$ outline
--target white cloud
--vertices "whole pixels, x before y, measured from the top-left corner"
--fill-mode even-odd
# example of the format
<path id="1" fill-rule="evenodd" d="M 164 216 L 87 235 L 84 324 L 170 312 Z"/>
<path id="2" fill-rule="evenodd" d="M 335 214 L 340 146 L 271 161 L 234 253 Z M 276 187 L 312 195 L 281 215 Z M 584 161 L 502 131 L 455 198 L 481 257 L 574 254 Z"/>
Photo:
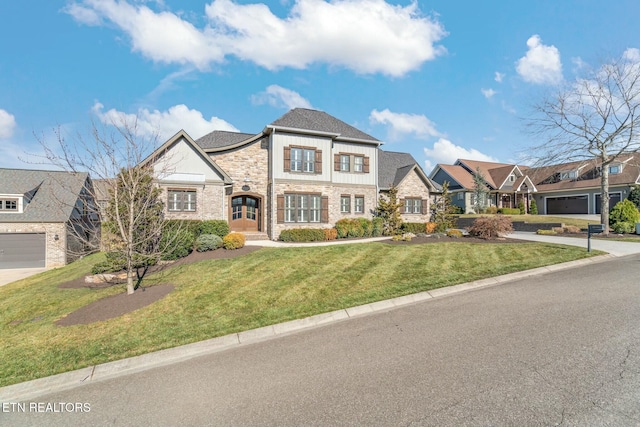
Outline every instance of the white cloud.
<path id="1" fill-rule="evenodd" d="M 15 117 L 4 109 L 0 109 L 0 139 L 7 139 L 11 137 L 16 127 Z"/>
<path id="2" fill-rule="evenodd" d="M 496 72 L 495 71 L 495 75 L 494 80 L 499 83 L 502 83 L 503 79 L 504 79 L 505 75 L 504 73 Z"/>
<path id="3" fill-rule="evenodd" d="M 640 63 L 640 49 L 636 48 L 629 48 L 624 51 L 623 56 L 624 59 L 630 62 L 636 63 Z"/>
<path id="4" fill-rule="evenodd" d="M 425 169 L 429 174 L 436 164 L 452 164 L 458 159 L 475 160 L 493 162 L 498 162 L 498 160 L 475 149 L 468 149 L 454 144 L 450 141 L 441 137 L 439 140 L 435 142 L 432 148 L 424 147 L 424 153 L 427 158 L 425 161 Z"/>
<path id="5" fill-rule="evenodd" d="M 482 88 L 481 91 L 485 98 L 489 99 L 493 97 L 497 92 L 494 90 L 490 88 L 491 89 L 486 89 Z"/>
<path id="6" fill-rule="evenodd" d="M 538 84 L 558 84 L 562 79 L 562 65 L 558 49 L 552 45 L 550 46 L 542 44 L 541 39 L 538 35 L 534 35 L 527 40 L 528 51 L 525 56 L 519 59 L 516 64 L 516 68 L 519 75 L 527 82 Z"/>
<path id="7" fill-rule="evenodd" d="M 151 110 L 140 108 L 136 114 L 129 114 L 112 109 L 105 112 L 102 103 L 96 102 L 92 108 L 93 111 L 102 122 L 108 125 L 121 125 L 125 123 L 131 125 L 136 122 L 138 134 L 144 137 L 152 137 L 156 135 L 162 140 L 169 138 L 181 129 L 185 130 L 192 138 L 196 139 L 215 130 L 238 131 L 234 126 L 223 120 L 213 116 L 208 120 L 204 118 L 201 112 L 189 108 L 183 104 L 172 106 L 167 111 Z"/>
<path id="8" fill-rule="evenodd" d="M 112 0 L 82 0 L 69 4 L 65 11 L 79 23 L 91 25 L 104 25 L 110 21 L 131 38 L 132 49 L 157 62 L 191 64 L 201 70 L 207 70 L 211 64 L 223 62 L 229 54 L 271 70 L 286 67 L 302 69 L 314 63 L 324 63 L 334 66 L 346 68 L 361 74 L 379 73 L 392 76 L 400 76 L 418 68 L 426 61 L 432 60 L 446 51 L 438 42 L 448 34 L 435 18 L 424 16 L 415 1 L 404 7 L 387 3 L 383 0 L 297 0 L 284 19 L 274 15 L 266 4 L 237 4 L 230 0 L 215 0 L 205 7 L 207 23 L 202 30 L 173 13 L 167 11 L 155 12 L 144 4 Z"/>
<path id="9" fill-rule="evenodd" d="M 304 108 L 313 108 L 310 102 L 298 93 L 289 89 L 284 88 L 278 85 L 270 85 L 262 92 L 251 96 L 251 102 L 255 105 L 260 105 L 267 104 L 279 108 L 293 109 L 297 107 Z"/>
<path id="10" fill-rule="evenodd" d="M 387 109 L 380 111 L 374 109 L 370 114 L 369 120 L 371 124 L 382 124 L 387 126 L 388 132 L 388 137 L 391 141 L 395 141 L 401 138 L 405 135 L 412 134 L 419 138 L 424 139 L 435 136 L 442 136 L 436 129 L 435 124 L 424 115 L 401 113 L 395 113 Z"/>

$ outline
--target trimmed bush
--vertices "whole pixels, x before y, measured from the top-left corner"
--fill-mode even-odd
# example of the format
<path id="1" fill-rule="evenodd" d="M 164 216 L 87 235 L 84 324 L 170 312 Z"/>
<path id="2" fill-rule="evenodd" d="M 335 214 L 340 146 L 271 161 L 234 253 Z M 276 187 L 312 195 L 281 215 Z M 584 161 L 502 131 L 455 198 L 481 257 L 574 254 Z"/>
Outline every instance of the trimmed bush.
<path id="1" fill-rule="evenodd" d="M 178 224 L 178 228 L 169 227 L 164 231 L 160 241 L 160 248 L 168 248 L 161 256 L 161 260 L 176 260 L 187 256 L 192 252 L 195 239 L 194 234 L 187 227 L 181 228 Z"/>
<path id="2" fill-rule="evenodd" d="M 402 232 L 407 233 L 415 233 L 413 234 L 421 233 L 425 233 L 426 231 L 426 224 L 424 223 L 408 222 L 404 222 L 401 227 Z"/>
<path id="3" fill-rule="evenodd" d="M 91 273 L 94 274 L 110 273 L 122 271 L 122 270 L 126 269 L 127 261 L 126 263 L 126 258 L 123 254 L 116 252 L 107 252 L 105 261 L 95 264 L 92 268 Z"/>
<path id="4" fill-rule="evenodd" d="M 498 208 L 495 206 L 489 206 L 485 208 L 485 213 L 488 214 L 497 214 L 498 212 Z"/>
<path id="5" fill-rule="evenodd" d="M 334 228 L 325 229 L 327 228 L 323 229 L 324 237 L 324 239 L 325 241 L 336 240 L 338 236 L 337 230 Z"/>
<path id="6" fill-rule="evenodd" d="M 335 226 L 338 238 L 347 238 L 370 237 L 373 235 L 374 225 L 370 220 L 363 218 L 352 219 L 350 218 L 345 218 L 336 222 Z"/>
<path id="7" fill-rule="evenodd" d="M 437 224 L 434 222 L 427 222 L 426 225 L 425 230 L 427 234 L 431 234 L 434 233 L 437 227 Z"/>
<path id="8" fill-rule="evenodd" d="M 279 236 L 279 240 L 286 242 L 302 242 L 325 241 L 325 234 L 323 229 L 317 228 L 297 228 L 295 229 L 288 229 L 281 232 Z"/>
<path id="9" fill-rule="evenodd" d="M 229 234 L 230 230 L 229 224 L 224 220 L 207 220 L 199 222 L 198 227 L 198 235 L 216 235 L 222 238 L 228 234 Z"/>
<path id="10" fill-rule="evenodd" d="M 460 230 L 456 229 L 451 229 L 447 231 L 446 234 L 448 237 L 459 238 L 463 237 L 463 233 Z"/>
<path id="11" fill-rule="evenodd" d="M 245 236 L 242 234 L 233 232 L 226 235 L 223 239 L 223 247 L 228 250 L 240 249 L 240 248 L 244 247 L 245 243 Z"/>
<path id="12" fill-rule="evenodd" d="M 497 211 L 498 214 L 511 215 L 520 215 L 520 209 L 516 208 L 499 208 Z"/>
<path id="13" fill-rule="evenodd" d="M 514 231 L 510 217 L 501 216 L 497 215 L 498 216 L 484 217 L 478 217 L 469 228 L 469 234 L 475 237 L 486 239 L 490 239 L 500 237 L 501 235 Z"/>
<path id="14" fill-rule="evenodd" d="M 372 237 L 378 237 L 382 235 L 384 227 L 384 219 L 380 217 L 374 217 L 372 220 Z"/>
<path id="15" fill-rule="evenodd" d="M 558 233 L 552 230 L 550 230 L 540 229 L 536 231 L 536 234 L 541 235 L 555 235 Z"/>
<path id="16" fill-rule="evenodd" d="M 580 227 L 572 225 L 568 225 L 563 227 L 563 231 L 564 233 L 573 234 L 578 234 L 582 232 L 582 231 L 580 228 Z"/>
<path id="17" fill-rule="evenodd" d="M 526 213 L 525 205 L 523 201 L 520 201 L 518 204 L 518 209 L 520 214 L 523 215 Z"/>
<path id="18" fill-rule="evenodd" d="M 356 220 L 359 224 L 363 231 L 361 236 L 359 237 L 372 237 L 373 227 L 372 221 L 368 219 L 364 218 L 357 218 Z"/>
<path id="19" fill-rule="evenodd" d="M 194 249 L 199 252 L 211 251 L 220 248 L 222 245 L 222 239 L 220 236 L 213 234 L 203 234 L 197 237 L 194 244 Z"/>
<path id="20" fill-rule="evenodd" d="M 538 211 L 537 204 L 535 200 L 536 199 L 532 199 L 530 203 L 530 212 L 528 212 L 532 215 L 538 215 Z"/>
<path id="21" fill-rule="evenodd" d="M 635 223 L 640 222 L 640 213 L 633 202 L 628 199 L 626 199 L 619 202 L 614 206 L 609 215 L 609 223 L 613 231 L 618 234 L 625 233 L 632 233 L 635 229 Z"/>

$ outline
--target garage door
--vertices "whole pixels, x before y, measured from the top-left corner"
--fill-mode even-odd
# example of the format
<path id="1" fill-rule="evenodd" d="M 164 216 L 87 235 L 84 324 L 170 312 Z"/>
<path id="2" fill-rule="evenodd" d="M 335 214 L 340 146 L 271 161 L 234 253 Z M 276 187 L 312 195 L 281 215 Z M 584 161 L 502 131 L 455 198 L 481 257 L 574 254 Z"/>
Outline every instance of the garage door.
<path id="1" fill-rule="evenodd" d="M 571 196 L 563 197 L 547 198 L 547 205 L 546 214 L 588 214 L 588 196 Z"/>
<path id="2" fill-rule="evenodd" d="M 621 193 L 610 193 L 609 198 L 609 211 L 611 211 L 616 204 L 621 201 Z M 602 195 L 598 194 L 595 197 L 595 210 L 596 214 L 600 214 L 601 212 L 601 196 Z"/>
<path id="3" fill-rule="evenodd" d="M 46 261 L 46 241 L 45 234 L 37 233 L 0 233 L 0 269 L 41 267 L 45 267 Z"/>

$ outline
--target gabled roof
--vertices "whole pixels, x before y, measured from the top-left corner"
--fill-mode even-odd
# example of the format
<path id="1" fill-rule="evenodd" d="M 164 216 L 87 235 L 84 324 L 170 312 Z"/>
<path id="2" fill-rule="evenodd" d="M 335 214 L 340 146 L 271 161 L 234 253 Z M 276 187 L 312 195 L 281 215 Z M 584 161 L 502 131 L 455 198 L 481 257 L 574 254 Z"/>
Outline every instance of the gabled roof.
<path id="1" fill-rule="evenodd" d="M 196 144 L 206 151 L 210 149 L 216 149 L 235 145 L 245 141 L 256 136 L 255 134 L 224 131 L 216 130 L 212 132 L 196 140 L 195 139 Z"/>
<path id="2" fill-rule="evenodd" d="M 268 134 L 269 129 L 296 131 L 307 131 L 313 133 L 319 133 L 330 134 L 337 139 L 376 143 L 381 144 L 379 140 L 340 120 L 324 112 L 316 110 L 301 108 L 296 108 L 291 110 L 284 115 L 267 126 L 265 130 Z"/>
<path id="3" fill-rule="evenodd" d="M 427 176 L 411 154 L 407 153 L 384 151 L 378 148 L 378 185 L 381 190 L 387 190 L 393 186 L 398 186 L 407 175 L 415 170 L 431 191 L 439 191 L 432 181 Z"/>
<path id="4" fill-rule="evenodd" d="M 474 173 L 479 170 L 487 183 L 493 189 L 499 188 L 507 177 L 510 171 L 514 168 L 515 164 L 510 164 L 462 159 L 458 159 L 455 164 L 465 167 L 469 172 Z M 503 175 L 505 178 L 500 179 Z"/>
<path id="5" fill-rule="evenodd" d="M 172 137 L 140 163 L 140 166 L 144 166 L 157 160 L 168 150 L 175 144 L 182 139 L 195 150 L 194 151 L 200 156 L 203 161 L 207 164 L 221 176 L 225 184 L 231 184 L 233 181 L 226 172 L 215 163 L 211 158 L 184 130 L 181 130 Z"/>
<path id="6" fill-rule="evenodd" d="M 440 168 L 442 170 L 454 180 L 462 187 L 465 189 L 470 189 L 474 188 L 473 176 L 469 172 L 468 170 L 463 167 L 459 165 L 448 165 L 438 164 L 436 168 Z"/>
<path id="7" fill-rule="evenodd" d="M 20 169 L 0 169 L 0 194 L 19 195 L 24 197 L 23 213 L 0 213 L 0 222 L 65 222 L 69 220 L 77 200 L 83 188 L 91 185 L 88 173 L 72 173 L 61 171 L 28 170 Z"/>

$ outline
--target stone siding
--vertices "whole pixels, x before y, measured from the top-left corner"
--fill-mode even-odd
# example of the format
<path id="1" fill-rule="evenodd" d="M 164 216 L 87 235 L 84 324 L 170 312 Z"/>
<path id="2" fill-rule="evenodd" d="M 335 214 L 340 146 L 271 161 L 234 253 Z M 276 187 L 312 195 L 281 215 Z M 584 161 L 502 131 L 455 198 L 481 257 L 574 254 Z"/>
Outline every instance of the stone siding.
<path id="1" fill-rule="evenodd" d="M 171 183 L 161 182 L 160 186 L 162 190 L 160 197 L 165 206 L 165 210 L 166 218 L 171 219 L 194 220 L 205 220 L 224 219 L 224 210 L 224 186 L 217 183 L 204 184 L 182 183 Z M 196 210 L 193 212 L 169 212 L 167 201 L 168 191 L 173 189 L 196 190 Z"/>
<path id="2" fill-rule="evenodd" d="M 262 143 L 267 140 L 267 136 L 250 144 L 232 150 L 215 153 L 210 153 L 212 160 L 222 169 L 226 172 L 233 181 L 233 185 L 231 194 L 225 197 L 223 216 L 219 217 L 228 221 L 230 201 L 232 197 L 245 194 L 262 197 L 262 204 L 263 220 L 262 229 L 264 230 L 270 220 L 268 213 L 269 175 L 269 153 L 268 149 L 264 148 Z"/>
<path id="3" fill-rule="evenodd" d="M 45 267 L 57 267 L 66 265 L 67 261 L 67 230 L 64 223 L 0 223 L 0 233 L 45 233 L 46 237 L 46 258 Z M 57 234 L 59 240 L 54 240 Z"/>
<path id="4" fill-rule="evenodd" d="M 276 240 L 279 236 L 280 232 L 286 229 L 297 228 L 332 228 L 338 220 L 345 218 L 357 218 L 361 217 L 371 219 L 373 211 L 377 205 L 377 194 L 375 186 L 333 185 L 329 183 L 287 182 L 276 182 L 275 189 L 276 196 L 288 193 L 318 193 L 328 197 L 328 223 L 278 223 L 274 221 L 273 232 L 268 236 L 272 239 Z M 351 202 L 350 213 L 341 213 L 340 199 L 342 195 L 351 195 Z M 364 196 L 364 213 L 359 214 L 353 213 L 355 196 Z M 277 218 L 277 204 L 273 203 L 271 214 L 272 218 Z"/>
<path id="5" fill-rule="evenodd" d="M 405 177 L 397 188 L 398 192 L 397 198 L 400 200 L 407 198 L 417 198 L 429 201 L 427 202 L 426 211 L 423 210 L 422 214 L 408 214 L 404 213 L 404 208 L 401 207 L 401 215 L 404 222 L 426 222 L 430 220 L 431 197 L 428 188 L 415 171 L 413 171 Z"/>

